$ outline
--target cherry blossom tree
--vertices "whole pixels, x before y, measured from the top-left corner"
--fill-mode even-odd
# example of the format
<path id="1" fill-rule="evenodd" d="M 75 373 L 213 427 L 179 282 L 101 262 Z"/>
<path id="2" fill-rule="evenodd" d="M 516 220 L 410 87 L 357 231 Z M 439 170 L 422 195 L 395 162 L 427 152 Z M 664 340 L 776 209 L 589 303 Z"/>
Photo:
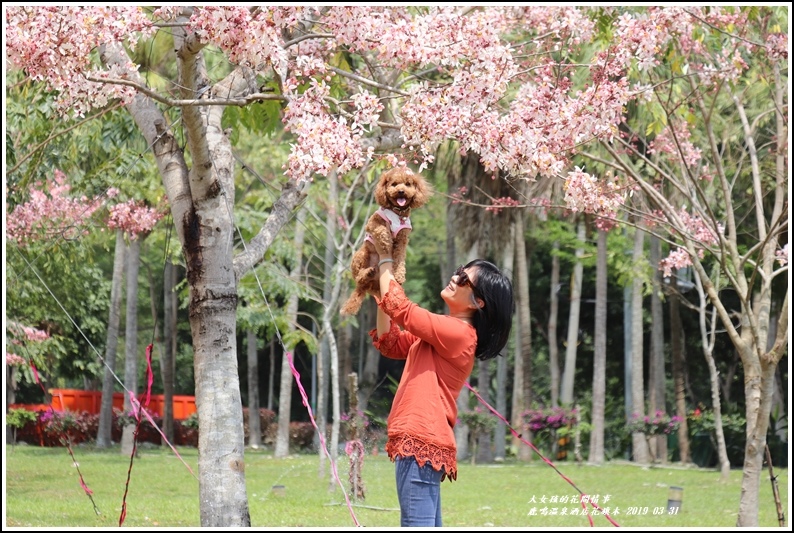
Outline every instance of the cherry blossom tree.
<path id="1" fill-rule="evenodd" d="M 101 292 L 87 299 L 85 291 L 95 292 L 98 287 L 100 272 L 89 256 L 94 252 L 82 240 L 93 231 L 94 215 L 106 199 L 105 195 L 88 196 L 73 193 L 66 174 L 55 168 L 51 178 L 32 184 L 27 191 L 27 200 L 16 204 L 6 215 L 6 294 L 7 316 L 11 321 L 32 324 L 50 336 L 46 350 L 32 350 L 29 359 L 36 365 L 41 381 L 47 383 L 50 375 L 68 368 L 91 369 L 92 358 L 78 356 L 66 361 L 63 353 L 87 353 L 69 318 L 58 319 L 64 306 L 72 310 L 72 319 L 80 319 L 88 330 L 99 325 L 94 316 L 104 304 Z M 50 288 L 42 286 L 41 279 L 59 274 L 59 286 Z"/>
<path id="2" fill-rule="evenodd" d="M 136 351 L 137 323 L 134 319 L 137 315 L 137 264 L 140 259 L 139 247 L 140 241 L 152 231 L 159 220 L 164 216 L 162 210 L 150 207 L 140 200 L 129 200 L 108 207 L 107 227 L 117 232 L 115 247 L 106 348 L 104 359 L 104 373 L 102 383 L 102 393 L 97 440 L 98 447 L 111 445 L 114 382 L 116 363 L 116 353 L 119 329 L 121 297 L 121 282 L 126 263 L 128 268 L 128 299 L 126 344 L 127 343 L 124 386 L 133 394 L 137 393 L 137 355 Z M 124 426 L 122 440 L 122 454 L 129 454 L 132 442 L 132 424 Z M 131 406 L 129 396 L 124 394 L 124 412 L 130 412 Z M 115 196 L 119 193 L 114 187 L 108 190 L 110 198 Z"/>
<path id="3" fill-rule="evenodd" d="M 66 181 L 66 175 L 56 168 L 52 179 L 44 183 L 35 183 L 29 193 L 29 198 L 26 202 L 16 205 L 6 218 L 6 236 L 12 241 L 22 247 L 34 241 L 45 241 L 60 238 L 72 239 L 89 233 L 91 215 L 103 205 L 104 198 L 98 196 L 90 199 L 85 196 L 75 197 L 70 195 L 71 186 Z"/>
<path id="4" fill-rule="evenodd" d="M 31 374 L 36 371 L 36 359 L 42 349 L 46 349 L 46 342 L 51 337 L 47 332 L 33 327 L 27 326 L 11 320 L 6 321 L 6 337 L 5 382 L 5 405 L 7 414 L 10 406 L 16 402 L 15 395 L 20 374 L 27 379 L 36 380 L 37 376 Z M 9 422 L 6 426 L 6 442 L 16 443 L 16 429 Z"/>
<path id="5" fill-rule="evenodd" d="M 8 320 L 6 326 L 6 343 L 7 347 L 6 356 L 6 408 L 15 402 L 15 393 L 20 373 L 27 374 L 40 363 L 36 361 L 42 347 L 46 349 L 44 342 L 51 338 L 48 332 L 37 328 L 24 325 L 12 320 Z"/>
<path id="6" fill-rule="evenodd" d="M 311 182 L 336 171 L 340 176 L 380 158 L 389 166 L 402 160 L 416 164 L 420 171 L 433 164 L 435 150 L 445 139 L 457 142 L 462 152 L 479 153 L 484 169 L 510 180 L 566 179 L 573 207 L 611 211 L 623 203 L 620 184 L 571 166 L 569 157 L 575 149 L 599 140 L 611 148 L 622 143 L 617 135 L 627 104 L 650 91 L 646 85 L 631 87 L 629 74 L 658 65 L 671 42 L 695 46 L 676 32 L 687 26 L 704 33 L 725 25 L 720 8 L 644 8 L 620 15 L 614 8 L 586 10 L 568 6 L 459 7 L 281 6 L 164 7 L 150 12 L 136 6 L 57 7 L 8 7 L 5 39 L 9 63 L 58 94 L 58 111 L 81 117 L 94 108 L 122 102 L 140 130 L 163 181 L 187 268 L 200 434 L 199 448 L 200 508 L 202 526 L 250 526 L 245 484 L 242 411 L 237 377 L 236 332 L 237 282 L 259 261 L 306 194 Z M 292 138 L 282 191 L 257 235 L 235 255 L 234 172 L 236 166 L 230 128 L 244 125 L 225 121 L 239 107 L 238 117 L 249 113 L 280 121 Z M 174 43 L 156 68 L 143 70 L 140 51 L 159 38 Z M 786 51 L 785 33 L 777 33 L 763 46 L 765 50 Z M 669 208 L 665 215 L 683 226 L 680 209 Z M 691 241 L 685 250 L 695 258 L 702 242 Z M 626 181 L 648 182 L 625 171 Z"/>
<path id="7" fill-rule="evenodd" d="M 669 244 L 669 254 L 658 266 L 668 278 L 680 268 L 691 266 L 741 358 L 744 371 L 747 428 L 742 487 L 737 526 L 758 526 L 758 496 L 777 365 L 787 352 L 789 283 L 784 279 L 788 269 L 788 126 L 785 119 L 789 105 L 786 98 L 788 41 L 785 27 L 787 8 L 695 9 L 696 8 L 651 9 L 637 18 L 626 14 L 618 18 L 614 45 L 603 54 L 621 54 L 621 41 L 637 41 L 637 67 L 629 77 L 644 89 L 644 96 L 636 101 L 635 113 L 622 126 L 623 135 L 601 145 L 607 157 L 587 153 L 594 167 L 623 176 L 626 189 L 639 192 L 626 201 L 626 207 Z M 596 203 L 601 194 L 570 198 L 579 208 L 612 216 Z M 730 308 L 731 292 L 739 298 L 740 309 Z"/>

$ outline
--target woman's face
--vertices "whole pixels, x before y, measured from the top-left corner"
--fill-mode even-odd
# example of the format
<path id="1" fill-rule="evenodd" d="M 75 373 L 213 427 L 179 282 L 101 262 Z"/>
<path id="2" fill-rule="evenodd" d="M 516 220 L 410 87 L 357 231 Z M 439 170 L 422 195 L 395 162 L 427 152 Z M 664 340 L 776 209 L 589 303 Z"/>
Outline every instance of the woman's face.
<path id="1" fill-rule="evenodd" d="M 450 310 L 450 314 L 454 314 L 462 312 L 468 312 L 473 313 L 477 307 L 482 305 L 482 300 L 476 296 L 478 292 L 476 284 L 477 271 L 477 267 L 471 267 L 464 269 L 461 265 L 453 274 L 447 286 L 442 290 L 440 294 Z"/>

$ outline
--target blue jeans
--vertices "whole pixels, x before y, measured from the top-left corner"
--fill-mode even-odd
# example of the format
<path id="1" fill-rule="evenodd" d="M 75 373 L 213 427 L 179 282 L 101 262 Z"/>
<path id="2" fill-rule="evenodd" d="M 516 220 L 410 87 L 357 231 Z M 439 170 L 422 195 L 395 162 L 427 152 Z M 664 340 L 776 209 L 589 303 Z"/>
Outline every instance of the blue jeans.
<path id="1" fill-rule="evenodd" d="M 407 457 L 396 456 L 395 460 L 397 493 L 401 512 L 401 527 L 442 527 L 440 488 L 443 471 L 435 471 L 428 461 L 421 468 L 415 458 L 411 456 Z"/>

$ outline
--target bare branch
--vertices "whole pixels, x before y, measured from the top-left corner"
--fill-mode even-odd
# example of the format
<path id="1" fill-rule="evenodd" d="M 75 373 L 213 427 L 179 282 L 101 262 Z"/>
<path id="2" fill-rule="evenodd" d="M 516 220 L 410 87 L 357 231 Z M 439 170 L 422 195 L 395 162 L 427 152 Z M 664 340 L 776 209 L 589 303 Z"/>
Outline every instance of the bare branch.
<path id="1" fill-rule="evenodd" d="M 105 78 L 98 78 L 87 75 L 86 79 L 99 83 L 105 83 L 129 86 L 157 101 L 172 107 L 205 106 L 245 106 L 255 102 L 264 101 L 289 101 L 289 98 L 284 96 L 270 93 L 258 93 L 250 94 L 244 97 L 232 98 L 184 99 L 174 99 L 163 96 L 160 94 L 139 83 L 129 80 Z"/>
<path id="2" fill-rule="evenodd" d="M 407 97 L 408 93 L 403 92 L 393 87 L 388 86 L 368 79 L 350 72 L 339 69 L 335 67 L 329 67 L 329 70 L 339 75 L 359 82 L 370 86 L 392 92 Z"/>
<path id="3" fill-rule="evenodd" d="M 686 9 L 683 9 L 684 12 L 706 25 L 718 32 L 728 36 L 734 39 L 743 41 L 757 47 L 764 48 L 769 48 L 763 43 L 758 43 L 737 35 L 728 32 L 710 23 L 701 17 L 691 12 Z"/>
<path id="4" fill-rule="evenodd" d="M 282 48 L 288 48 L 305 40 L 310 39 L 324 39 L 328 38 L 332 39 L 336 37 L 334 34 L 328 33 L 314 33 L 303 35 L 284 43 Z"/>

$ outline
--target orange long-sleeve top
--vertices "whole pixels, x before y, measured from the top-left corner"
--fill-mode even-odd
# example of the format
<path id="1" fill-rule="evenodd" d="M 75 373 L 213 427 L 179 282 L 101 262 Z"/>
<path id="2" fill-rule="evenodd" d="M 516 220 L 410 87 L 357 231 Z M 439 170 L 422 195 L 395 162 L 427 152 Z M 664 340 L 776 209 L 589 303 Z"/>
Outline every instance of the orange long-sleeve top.
<path id="1" fill-rule="evenodd" d="M 392 279 L 386 294 L 380 299 L 376 298 L 378 305 L 391 319 L 390 331 L 378 337 L 376 328 L 369 332 L 375 347 L 386 357 L 406 360 L 405 366 L 387 421 L 388 438 L 385 450 L 393 462 L 397 455 L 406 457 L 413 456 L 421 466 L 429 462 L 436 471 L 444 469 L 445 477 L 455 481 L 457 475 L 456 444 L 453 429 L 457 419 L 457 399 L 474 366 L 477 335 L 473 326 L 457 318 L 429 312 L 409 300 L 398 283 Z"/>

